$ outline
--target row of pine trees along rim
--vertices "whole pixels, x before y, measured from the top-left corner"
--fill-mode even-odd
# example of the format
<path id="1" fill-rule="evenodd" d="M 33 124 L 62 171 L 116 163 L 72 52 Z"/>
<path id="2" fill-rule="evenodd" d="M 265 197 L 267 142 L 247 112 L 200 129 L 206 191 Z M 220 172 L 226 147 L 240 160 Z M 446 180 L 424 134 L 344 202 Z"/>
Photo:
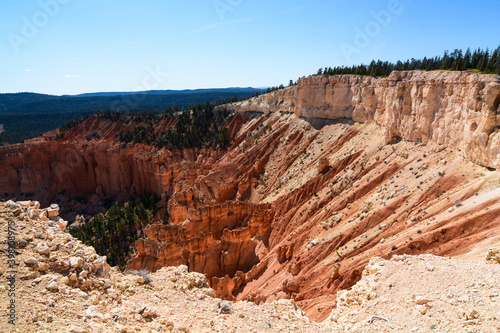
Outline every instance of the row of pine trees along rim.
<path id="1" fill-rule="evenodd" d="M 453 52 L 445 51 L 443 56 L 437 56 L 433 58 L 413 59 L 392 63 L 385 61 L 378 60 L 378 61 L 373 60 L 368 66 L 364 64 L 351 66 L 331 67 L 320 68 L 316 74 L 335 75 L 344 75 L 349 74 L 373 76 L 389 76 L 392 71 L 421 70 L 431 71 L 436 70 L 455 70 L 460 71 L 469 70 L 487 74 L 500 74 L 500 45 L 495 50 L 491 51 L 488 49 L 483 50 L 479 48 L 473 51 L 469 48 L 465 51 L 456 48 Z"/>

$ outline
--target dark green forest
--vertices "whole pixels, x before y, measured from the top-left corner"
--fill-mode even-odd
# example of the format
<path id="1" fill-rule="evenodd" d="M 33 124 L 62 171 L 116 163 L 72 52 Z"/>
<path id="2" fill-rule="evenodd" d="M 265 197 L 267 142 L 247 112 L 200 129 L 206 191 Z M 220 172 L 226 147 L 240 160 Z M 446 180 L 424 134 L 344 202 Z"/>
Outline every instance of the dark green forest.
<path id="1" fill-rule="evenodd" d="M 349 74 L 375 76 L 389 76 L 392 71 L 419 70 L 433 71 L 434 70 L 458 70 L 456 71 L 470 70 L 488 74 L 500 74 L 500 46 L 491 52 L 489 49 L 483 50 L 479 48 L 473 51 L 469 48 L 465 51 L 456 48 L 453 52 L 445 51 L 443 55 L 432 58 L 414 59 L 392 63 L 387 61 L 373 61 L 368 65 L 363 64 L 352 66 L 330 67 L 320 68 L 316 74 L 337 75 L 344 75 Z"/>
<path id="2" fill-rule="evenodd" d="M 217 107 L 225 104 L 240 101 L 239 97 L 235 96 L 225 100 L 207 101 L 203 103 L 196 104 L 182 110 L 177 107 L 169 107 L 164 111 L 123 112 L 115 110 L 97 111 L 96 116 L 114 121 L 122 120 L 126 124 L 133 123 L 132 129 L 119 131 L 116 136 L 123 144 L 134 143 L 150 144 L 159 149 L 164 148 L 171 150 L 186 148 L 218 148 L 225 149 L 229 143 L 225 123 L 232 113 L 224 107 Z M 69 120 L 61 125 L 59 137 L 64 137 L 65 131 L 83 122 L 88 116 Z M 155 133 L 155 127 L 159 122 L 167 119 L 174 120 L 175 125 L 159 133 Z M 86 135 L 87 142 L 95 138 L 100 139 L 99 133 L 95 131 Z"/>
<path id="3" fill-rule="evenodd" d="M 70 226 L 69 232 L 75 237 L 79 239 L 87 245 L 93 246 L 98 254 L 107 256 L 108 262 L 111 266 L 118 266 L 123 269 L 127 260 L 131 254 L 134 243 L 142 234 L 143 227 L 147 225 L 147 219 L 156 212 L 156 206 L 157 198 L 149 196 L 144 196 L 125 203 L 119 201 L 106 212 L 98 215 L 81 225 L 73 227 Z"/>
<path id="4" fill-rule="evenodd" d="M 113 96 L 66 97 L 29 93 L 7 94 L 0 94 L 0 124 L 2 124 L 6 132 L 0 133 L 0 145 L 18 143 L 37 136 L 60 127 L 64 122 L 87 115 L 91 115 L 100 110 L 108 109 L 131 112 L 137 111 L 164 110 L 169 107 L 182 109 L 194 104 L 209 101 L 223 100 L 234 97 L 237 91 L 239 98 L 247 98 L 255 95 L 261 90 L 237 89 L 233 91 L 226 89 L 207 91 L 199 93 L 194 92 L 178 94 L 170 93 L 166 95 L 154 94 L 148 94 Z"/>
<path id="5" fill-rule="evenodd" d="M 162 119 L 173 117 L 174 113 L 171 109 L 162 114 L 158 113 L 141 113 L 130 116 L 130 120 L 140 124 L 134 126 L 132 130 L 126 131 L 121 131 L 117 135 L 122 143 L 142 143 L 152 145 L 159 149 L 164 148 L 171 150 L 186 148 L 201 148 L 208 147 L 225 149 L 229 142 L 227 135 L 227 129 L 224 125 L 230 114 L 230 112 L 224 108 L 215 109 L 217 103 L 212 103 L 208 102 L 195 105 L 176 114 L 177 120 L 174 126 L 157 134 L 154 133 L 155 124 Z"/>

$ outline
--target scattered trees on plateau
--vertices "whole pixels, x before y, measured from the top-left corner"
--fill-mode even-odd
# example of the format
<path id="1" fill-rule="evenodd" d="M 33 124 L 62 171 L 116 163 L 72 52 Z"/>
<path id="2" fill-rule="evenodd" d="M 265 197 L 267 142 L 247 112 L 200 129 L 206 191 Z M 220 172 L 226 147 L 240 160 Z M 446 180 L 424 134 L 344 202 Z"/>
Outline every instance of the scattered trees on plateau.
<path id="1" fill-rule="evenodd" d="M 230 114 L 228 110 L 224 108 L 220 108 L 216 109 L 216 104 L 208 102 L 196 105 L 182 111 L 168 110 L 163 114 L 137 114 L 130 116 L 129 121 L 133 121 L 139 123 L 130 130 L 124 131 L 120 131 L 117 135 L 120 141 L 124 143 L 142 143 L 152 145 L 159 149 L 164 148 L 172 150 L 176 149 L 189 148 L 219 147 L 223 149 L 229 144 L 229 140 L 227 136 L 227 129 L 224 125 Z M 160 132 L 155 132 L 155 124 L 162 119 L 169 118 L 175 117 L 176 121 L 174 126 Z"/>

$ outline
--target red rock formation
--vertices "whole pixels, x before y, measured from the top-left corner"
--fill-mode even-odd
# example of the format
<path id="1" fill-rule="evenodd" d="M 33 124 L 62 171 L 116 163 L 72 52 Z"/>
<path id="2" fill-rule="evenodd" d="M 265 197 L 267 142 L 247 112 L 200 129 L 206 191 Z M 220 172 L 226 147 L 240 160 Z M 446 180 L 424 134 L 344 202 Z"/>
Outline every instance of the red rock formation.
<path id="1" fill-rule="evenodd" d="M 29 193 L 45 202 L 51 202 L 58 193 L 90 196 L 96 193 L 99 197 L 140 195 L 144 193 L 156 194 L 163 198 L 169 197 L 174 191 L 173 179 L 193 176 L 188 172 L 205 172 L 204 162 L 216 158 L 220 152 L 208 150 L 197 152 L 190 150 L 171 152 L 165 149 L 158 150 L 144 145 L 124 145 L 116 140 L 115 136 L 119 130 L 132 126 L 119 121 L 102 120 L 98 117 L 92 117 L 78 126 L 67 131 L 62 139 L 54 140 L 55 134 L 48 134 L 42 138 L 28 141 L 24 144 L 0 147 L 0 168 L 3 172 L 0 178 L 0 193 L 9 196 Z M 86 134 L 94 131 L 100 133 L 102 139 L 89 141 L 85 139 Z M 159 130 L 168 125 L 168 123 L 158 124 Z"/>
<path id="2" fill-rule="evenodd" d="M 500 196 L 497 173 L 465 161 L 461 156 L 462 152 L 485 165 L 497 165 L 498 157 L 494 155 L 495 129 L 485 146 L 478 146 L 461 128 L 475 114 L 478 132 L 483 132 L 495 114 L 497 77 L 463 73 L 418 73 L 396 73 L 386 79 L 347 77 L 312 77 L 300 81 L 299 85 L 239 104 L 238 110 L 263 111 L 269 115 L 245 112 L 232 118 L 228 123 L 232 145 L 227 151 L 191 150 L 172 152 L 139 145 L 122 145 L 114 138 L 118 130 L 131 125 L 92 118 L 70 131 L 59 141 L 36 140 L 22 145 L 0 148 L 0 193 L 34 192 L 38 197 L 54 195 L 61 191 L 113 196 L 155 193 L 162 197 L 168 221 L 163 220 L 164 211 L 144 230 L 146 237 L 136 242 L 137 252 L 128 263 L 128 268 L 156 270 L 166 265 L 186 264 L 192 270 L 205 273 L 218 295 L 230 299 L 266 302 L 281 298 L 292 298 L 315 320 L 325 319 L 335 305 L 335 291 L 350 287 L 358 280 L 365 265 L 372 256 L 389 257 L 394 254 L 421 253 L 466 257 L 485 256 L 477 252 L 500 240 Z M 387 129 L 378 124 L 393 126 L 402 139 L 426 141 L 421 143 L 403 141 L 387 145 Z M 350 117 L 365 124 L 301 119 L 291 111 L 301 116 L 331 118 Z M 85 134 L 95 130 L 101 132 L 102 140 L 86 142 Z M 430 103 L 439 103 L 441 107 L 430 107 Z M 170 125 L 162 122 L 157 129 Z M 274 109 L 288 112 L 268 112 Z"/>

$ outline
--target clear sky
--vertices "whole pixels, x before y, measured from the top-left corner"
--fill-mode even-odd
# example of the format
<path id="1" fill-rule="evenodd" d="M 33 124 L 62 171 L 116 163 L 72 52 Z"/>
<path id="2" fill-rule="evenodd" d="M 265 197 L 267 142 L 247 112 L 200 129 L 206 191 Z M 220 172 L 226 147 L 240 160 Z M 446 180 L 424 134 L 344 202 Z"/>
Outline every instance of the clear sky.
<path id="1" fill-rule="evenodd" d="M 466 1 L 462 0 L 310 0 L 135 0 L 0 0 L 0 93 L 27 91 L 60 95 L 102 91 L 136 91 L 154 89 L 182 89 L 232 87 L 261 87 L 288 84 L 289 80 L 315 73 L 319 67 L 369 63 L 373 58 L 392 61 L 439 55 L 446 49 L 465 48 L 496 48 L 500 43 L 500 0 Z"/>

